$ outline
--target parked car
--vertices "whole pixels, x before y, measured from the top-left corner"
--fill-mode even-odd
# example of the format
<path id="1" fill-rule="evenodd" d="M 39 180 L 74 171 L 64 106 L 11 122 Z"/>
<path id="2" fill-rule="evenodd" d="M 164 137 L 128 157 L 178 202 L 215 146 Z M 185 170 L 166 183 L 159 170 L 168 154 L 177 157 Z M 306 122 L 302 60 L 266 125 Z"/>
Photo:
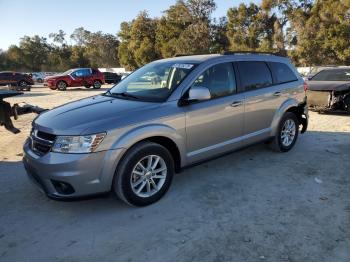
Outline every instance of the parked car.
<path id="1" fill-rule="evenodd" d="M 22 90 L 30 91 L 31 89 L 31 85 L 35 84 L 33 80 L 29 75 L 16 72 L 8 71 L 3 71 L 5 72 L 0 72 L 0 85 L 10 85 L 11 89 L 15 89 L 19 91 L 24 91 Z"/>
<path id="2" fill-rule="evenodd" d="M 44 85 L 49 87 L 53 90 L 57 89 L 62 91 L 69 87 L 73 87 L 84 86 L 87 88 L 93 87 L 93 88 L 97 89 L 101 88 L 101 85 L 105 83 L 104 75 L 97 69 L 89 68 L 78 68 L 76 69 L 71 69 L 61 74 L 54 75 L 49 77 L 46 77 L 44 81 Z"/>
<path id="3" fill-rule="evenodd" d="M 120 199 L 131 205 L 138 206 L 148 205 L 160 199 L 167 191 L 175 173 L 185 167 L 258 142 L 268 141 L 273 149 L 279 152 L 286 152 L 292 149 L 297 140 L 300 126 L 302 126 L 301 133 L 306 131 L 308 120 L 304 82 L 287 58 L 275 55 L 255 54 L 225 53 L 225 55 L 205 55 L 170 58 L 153 62 L 142 67 L 105 93 L 73 102 L 43 113 L 33 121 L 31 134 L 24 144 L 24 165 L 30 178 L 50 196 L 54 198 L 71 198 L 113 190 Z M 144 81 L 144 76 L 154 73 L 161 78 L 167 73 L 166 86 L 152 84 Z"/>
<path id="4" fill-rule="evenodd" d="M 122 80 L 128 76 L 131 72 L 124 72 L 126 73 L 121 73 L 121 80 Z"/>
<path id="5" fill-rule="evenodd" d="M 32 73 L 31 73 L 33 81 L 39 83 L 43 83 L 44 80 L 46 76 L 45 75 L 43 72 L 34 72 Z"/>
<path id="6" fill-rule="evenodd" d="M 313 109 L 317 111 L 338 111 L 338 110 L 350 112 L 350 67 L 343 67 L 339 68 L 326 69 L 321 71 L 311 78 L 308 82 L 309 89 L 307 94 L 309 106 Z"/>
<path id="7" fill-rule="evenodd" d="M 112 72 L 105 72 L 101 73 L 103 74 L 105 79 L 105 83 L 110 84 L 115 84 L 121 81 L 121 76 L 119 74 Z"/>

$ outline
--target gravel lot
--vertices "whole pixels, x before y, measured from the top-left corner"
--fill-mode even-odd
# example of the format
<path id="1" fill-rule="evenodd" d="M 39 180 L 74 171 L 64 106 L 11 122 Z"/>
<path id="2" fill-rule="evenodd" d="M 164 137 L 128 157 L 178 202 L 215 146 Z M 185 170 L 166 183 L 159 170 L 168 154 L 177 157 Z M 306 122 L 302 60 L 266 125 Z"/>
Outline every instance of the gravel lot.
<path id="1" fill-rule="evenodd" d="M 291 152 L 280 154 L 271 151 L 263 144 L 252 147 L 185 170 L 176 176 L 172 186 L 166 196 L 156 204 L 143 208 L 132 208 L 125 205 L 112 194 L 96 198 L 66 202 L 50 200 L 36 189 L 27 179 L 21 161 L 22 145 L 29 131 L 34 114 L 22 116 L 15 124 L 23 132 L 14 136 L 0 127 L 0 261 L 97 261 L 212 261 L 350 261 L 350 116 L 340 115 L 321 115 L 311 112 L 309 132 L 300 136 L 295 148 Z M 19 97 L 7 99 L 12 102 L 25 102 L 49 108 L 74 100 L 99 93 L 104 90 L 77 89 L 64 92 L 52 91 L 46 88 L 33 88 L 31 92 Z"/>

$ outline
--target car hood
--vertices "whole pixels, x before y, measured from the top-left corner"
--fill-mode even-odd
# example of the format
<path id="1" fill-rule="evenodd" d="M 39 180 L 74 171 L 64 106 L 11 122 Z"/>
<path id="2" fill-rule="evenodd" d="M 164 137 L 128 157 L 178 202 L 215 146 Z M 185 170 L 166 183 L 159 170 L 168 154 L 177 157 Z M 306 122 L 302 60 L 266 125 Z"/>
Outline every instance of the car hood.
<path id="1" fill-rule="evenodd" d="M 146 110 L 155 109 L 159 107 L 159 103 L 142 102 L 138 101 L 114 98 L 102 95 L 98 95 L 80 100 L 60 106 L 40 114 L 34 121 L 33 125 L 37 128 L 45 132 L 58 135 L 74 135 L 89 134 L 103 132 L 142 121 L 142 113 Z"/>
<path id="2" fill-rule="evenodd" d="M 343 91 L 350 90 L 350 82 L 348 81 L 308 81 L 308 90 L 315 91 Z"/>

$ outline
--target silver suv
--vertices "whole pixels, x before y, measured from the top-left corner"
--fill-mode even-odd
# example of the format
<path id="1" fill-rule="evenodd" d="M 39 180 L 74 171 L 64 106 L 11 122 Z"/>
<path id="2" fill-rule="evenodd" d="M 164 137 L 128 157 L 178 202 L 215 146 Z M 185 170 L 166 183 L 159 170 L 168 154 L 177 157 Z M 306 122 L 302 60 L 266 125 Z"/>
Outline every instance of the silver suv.
<path id="1" fill-rule="evenodd" d="M 185 167 L 258 142 L 268 141 L 275 150 L 282 152 L 288 151 L 295 145 L 300 128 L 302 133 L 306 131 L 308 119 L 304 87 L 304 82 L 288 59 L 272 54 L 238 53 L 233 52 L 220 55 L 183 56 L 152 62 L 137 70 L 107 92 L 103 94 L 72 102 L 43 113 L 33 121 L 31 134 L 24 144 L 24 165 L 30 178 L 49 196 L 55 198 L 71 198 L 111 191 L 115 192 L 120 199 L 131 205 L 140 206 L 148 205 L 160 199 L 167 191 L 171 183 L 174 173 Z M 150 80 L 149 74 L 157 77 Z"/>

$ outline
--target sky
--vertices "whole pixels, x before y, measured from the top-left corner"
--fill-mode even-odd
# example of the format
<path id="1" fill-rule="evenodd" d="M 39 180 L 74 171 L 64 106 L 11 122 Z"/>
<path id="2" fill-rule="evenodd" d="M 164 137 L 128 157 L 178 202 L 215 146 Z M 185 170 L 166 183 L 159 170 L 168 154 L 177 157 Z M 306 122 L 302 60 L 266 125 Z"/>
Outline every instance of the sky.
<path id="1" fill-rule="evenodd" d="M 0 49 L 6 50 L 10 45 L 19 43 L 21 37 L 25 35 L 32 36 L 37 34 L 48 38 L 49 33 L 56 32 L 61 29 L 67 33 L 68 38 L 75 28 L 82 27 L 92 32 L 99 31 L 106 33 L 116 34 L 119 29 L 120 23 L 124 21 L 130 21 L 137 16 L 140 11 L 147 10 L 151 17 L 160 17 L 163 11 L 176 2 L 176 0 L 33 0 L 0 0 Z M 260 2 L 260 0 L 216 0 L 217 8 L 212 17 L 218 17 L 225 16 L 228 9 L 233 6 L 237 6 L 241 3 Z"/>

